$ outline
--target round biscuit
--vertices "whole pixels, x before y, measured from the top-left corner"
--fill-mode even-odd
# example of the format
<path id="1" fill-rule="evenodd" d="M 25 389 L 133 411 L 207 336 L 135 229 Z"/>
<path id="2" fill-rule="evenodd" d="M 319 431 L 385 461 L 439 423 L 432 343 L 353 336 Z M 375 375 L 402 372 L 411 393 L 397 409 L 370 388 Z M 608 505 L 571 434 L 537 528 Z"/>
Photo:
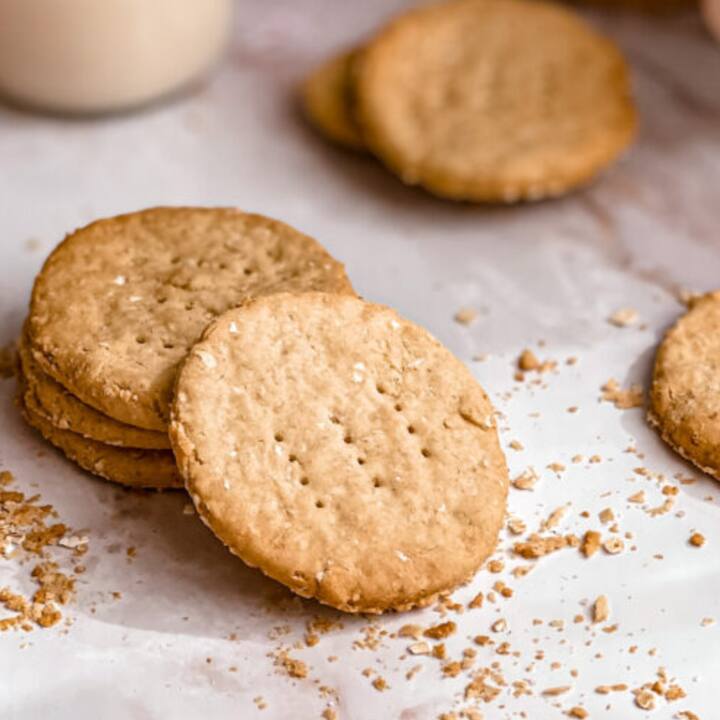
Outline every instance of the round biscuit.
<path id="1" fill-rule="evenodd" d="M 529 0 L 453 0 L 412 10 L 391 23 L 358 54 L 354 76 L 354 110 L 365 144 L 407 184 L 420 185 L 438 195 L 454 199 L 483 202 L 513 202 L 558 196 L 589 181 L 627 147 L 635 134 L 636 115 L 630 93 L 626 63 L 614 44 L 590 28 L 577 14 L 556 4 Z"/>
<path id="2" fill-rule="evenodd" d="M 505 512 L 508 478 L 490 401 L 466 367 L 426 331 L 387 308 L 349 296 L 310 293 L 301 295 L 278 294 L 257 299 L 220 317 L 191 351 L 179 372 L 169 432 L 180 470 L 201 517 L 235 555 L 300 594 L 349 612 L 380 612 L 415 607 L 467 580 L 494 549 Z"/>

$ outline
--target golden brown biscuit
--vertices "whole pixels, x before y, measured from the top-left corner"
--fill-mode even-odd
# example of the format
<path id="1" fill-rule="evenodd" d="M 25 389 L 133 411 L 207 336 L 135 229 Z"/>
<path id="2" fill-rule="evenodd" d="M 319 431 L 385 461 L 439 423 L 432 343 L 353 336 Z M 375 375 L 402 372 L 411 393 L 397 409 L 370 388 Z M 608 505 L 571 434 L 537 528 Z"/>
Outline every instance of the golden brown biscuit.
<path id="1" fill-rule="evenodd" d="M 720 481 L 720 290 L 694 300 L 687 313 L 668 331 L 657 352 L 647 418 L 658 430 L 665 441 L 681 455 Z"/>
<path id="2" fill-rule="evenodd" d="M 315 127 L 324 135 L 335 142 L 351 149 L 360 150 L 365 147 L 355 123 L 351 110 L 350 88 L 351 78 L 351 67 L 355 52 L 350 51 L 329 59 L 313 71 L 303 84 L 301 93 L 305 114 Z"/>
<path id="3" fill-rule="evenodd" d="M 142 428 L 163 431 L 167 428 L 168 406 L 177 365 L 207 325 L 219 314 L 251 297 L 282 291 L 300 292 L 310 290 L 352 293 L 343 265 L 332 258 L 315 240 L 278 221 L 232 209 L 210 208 L 156 208 L 91 223 L 67 237 L 51 254 L 35 282 L 27 328 L 28 341 L 34 359 L 43 370 L 88 405 L 121 422 Z"/>
<path id="4" fill-rule="evenodd" d="M 557 196 L 590 180 L 625 149 L 635 134 L 636 116 L 630 93 L 626 62 L 613 44 L 590 28 L 577 14 L 554 4 L 524 0 L 454 0 L 413 10 L 395 20 L 367 45 L 357 58 L 354 87 L 355 112 L 365 144 L 409 185 L 421 185 L 436 194 L 458 200 L 508 202 Z"/>
<path id="5" fill-rule="evenodd" d="M 179 466 L 201 517 L 234 554 L 296 592 L 349 612 L 378 612 L 415 607 L 468 579 L 494 549 L 505 511 L 508 480 L 504 456 L 498 442 L 493 406 L 465 366 L 427 332 L 388 309 L 350 296 L 310 293 L 301 295 L 279 294 L 257 299 L 220 317 L 191 351 L 178 376 L 170 433 Z"/>
<path id="6" fill-rule="evenodd" d="M 141 449 L 171 449 L 167 433 L 142 429 L 114 420 L 82 402 L 40 369 L 21 338 L 19 345 L 19 355 L 22 367 L 23 379 L 31 391 L 35 402 L 34 410 L 58 429 L 67 430 L 95 441 L 114 446 Z"/>
<path id="7" fill-rule="evenodd" d="M 39 410 L 37 402 L 31 390 L 25 389 L 18 398 L 20 407 L 25 420 L 43 436 L 46 440 L 59 449 L 71 460 L 88 472 L 116 483 L 133 488 L 161 489 L 179 489 L 183 487 L 183 482 L 178 473 L 172 452 L 165 450 L 153 450 L 125 449 L 103 444 L 83 437 L 68 430 L 60 430 L 50 423 Z"/>

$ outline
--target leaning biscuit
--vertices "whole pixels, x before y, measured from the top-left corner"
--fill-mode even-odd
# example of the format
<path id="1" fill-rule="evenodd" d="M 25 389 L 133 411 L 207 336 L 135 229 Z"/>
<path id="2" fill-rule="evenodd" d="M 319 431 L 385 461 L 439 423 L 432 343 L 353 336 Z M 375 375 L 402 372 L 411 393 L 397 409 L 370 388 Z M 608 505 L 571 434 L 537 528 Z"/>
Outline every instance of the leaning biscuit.
<path id="1" fill-rule="evenodd" d="M 234 554 L 300 594 L 349 612 L 379 612 L 415 607 L 468 579 L 494 549 L 505 511 L 508 480 L 504 456 L 498 442 L 493 406 L 465 366 L 424 330 L 386 308 L 349 296 L 310 293 L 266 295 L 220 317 L 191 351 L 178 376 L 169 434 L 180 469 L 201 517 Z"/>
<path id="2" fill-rule="evenodd" d="M 68 430 L 61 430 L 50 423 L 41 412 L 31 390 L 25 389 L 18 400 L 23 415 L 28 424 L 39 432 L 46 440 L 59 449 L 70 459 L 86 471 L 110 481 L 132 488 L 162 489 L 178 489 L 184 486 L 178 472 L 172 452 L 165 450 L 122 449 L 91 440 Z"/>
<path id="3" fill-rule="evenodd" d="M 320 132 L 331 140 L 343 146 L 357 150 L 363 149 L 364 145 L 352 115 L 350 92 L 352 64 L 356 52 L 350 51 L 329 59 L 313 71 L 303 84 L 301 91 L 303 108 L 307 117 Z"/>
<path id="4" fill-rule="evenodd" d="M 86 404 L 121 422 L 149 430 L 166 431 L 170 396 L 177 365 L 208 324 L 219 314 L 251 297 L 282 291 L 300 292 L 310 290 L 349 293 L 353 291 L 342 266 L 313 239 L 280 222 L 234 209 L 206 208 L 157 208 L 94 222 L 68 236 L 49 257 L 35 282 L 27 328 L 29 346 L 35 361 L 47 373 Z"/>
<path id="5" fill-rule="evenodd" d="M 585 183 L 618 157 L 634 137 L 636 122 L 625 61 L 614 45 L 589 27 L 577 14 L 554 4 L 524 0 L 453 0 L 412 10 L 388 25 L 358 56 L 354 77 L 355 112 L 365 144 L 409 185 L 421 185 L 435 194 L 454 199 L 486 202 L 511 202 L 556 196 Z"/>
<path id="6" fill-rule="evenodd" d="M 28 350 L 25 342 L 22 338 L 19 344 L 19 354 L 23 379 L 32 393 L 35 402 L 34 410 L 59 430 L 67 430 L 92 440 L 113 446 L 141 449 L 171 449 L 167 433 L 142 429 L 114 420 L 82 402 L 41 370 Z"/>
<path id="7" fill-rule="evenodd" d="M 720 291 L 715 291 L 694 301 L 685 315 L 668 331 L 657 352 L 649 402 L 648 419 L 658 430 L 663 438 L 674 450 L 720 481 Z"/>

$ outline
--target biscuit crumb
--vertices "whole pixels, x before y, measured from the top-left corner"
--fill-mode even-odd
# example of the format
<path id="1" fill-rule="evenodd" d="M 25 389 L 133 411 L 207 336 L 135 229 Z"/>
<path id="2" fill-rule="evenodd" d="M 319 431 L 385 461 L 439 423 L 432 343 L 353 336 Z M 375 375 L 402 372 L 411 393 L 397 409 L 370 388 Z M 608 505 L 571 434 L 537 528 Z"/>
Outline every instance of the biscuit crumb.
<path id="1" fill-rule="evenodd" d="M 700 532 L 695 532 L 690 535 L 689 542 L 691 546 L 698 547 L 702 547 L 705 543 L 705 538 Z"/>
<path id="2" fill-rule="evenodd" d="M 459 324 L 467 326 L 473 323 L 477 318 L 479 314 L 477 310 L 471 307 L 462 307 L 454 314 L 454 320 Z"/>
<path id="3" fill-rule="evenodd" d="M 608 694 L 612 692 L 622 692 L 627 690 L 628 688 L 627 684 L 623 683 L 618 683 L 610 685 L 603 685 L 595 687 L 595 692 L 599 694 Z"/>
<path id="4" fill-rule="evenodd" d="M 605 508 L 600 512 L 598 516 L 601 523 L 606 524 L 615 520 L 615 516 L 613 510 L 610 508 Z"/>
<path id="5" fill-rule="evenodd" d="M 541 374 L 553 370 L 557 367 L 557 362 L 550 360 L 540 361 L 532 350 L 526 348 L 521 353 L 517 361 L 518 373 L 515 378 L 521 381 L 524 379 L 523 373 L 528 372 L 537 372 Z"/>
<path id="6" fill-rule="evenodd" d="M 529 491 L 533 489 L 539 478 L 535 470 L 532 467 L 528 468 L 522 473 L 512 480 L 512 486 L 519 490 Z"/>
<path id="7" fill-rule="evenodd" d="M 622 539 L 617 537 L 611 537 L 604 541 L 602 545 L 605 552 L 612 555 L 618 554 L 622 552 L 624 548 L 624 543 Z"/>
<path id="8" fill-rule="evenodd" d="M 478 592 L 470 601 L 468 604 L 468 609 L 473 609 L 482 608 L 484 601 L 484 592 Z"/>
<path id="9" fill-rule="evenodd" d="M 672 684 L 667 689 L 664 694 L 665 700 L 669 702 L 673 702 L 679 699 L 686 697 L 685 691 L 678 685 Z"/>
<path id="10" fill-rule="evenodd" d="M 487 562 L 487 570 L 491 573 L 496 574 L 502 572 L 504 569 L 504 564 L 502 560 L 494 559 Z"/>
<path id="11" fill-rule="evenodd" d="M 516 543 L 513 547 L 514 553 L 526 559 L 536 559 L 567 547 L 577 546 L 579 542 L 575 535 L 559 536 L 551 536 L 543 537 L 533 533 L 526 542 Z"/>
<path id="12" fill-rule="evenodd" d="M 289 677 L 301 679 L 307 677 L 308 673 L 308 669 L 306 663 L 300 660 L 290 657 L 288 650 L 283 650 L 278 652 L 275 658 L 275 665 L 285 671 L 285 672 Z"/>
<path id="13" fill-rule="evenodd" d="M 581 547 L 581 551 L 587 558 L 592 556 L 599 550 L 601 543 L 601 535 L 598 531 L 589 530 L 584 535 Z"/>
<path id="14" fill-rule="evenodd" d="M 635 695 L 635 701 L 636 705 L 642 709 L 647 710 L 651 710 L 655 708 L 655 697 L 653 693 L 649 691 L 645 690 L 638 690 Z"/>
<path id="15" fill-rule="evenodd" d="M 430 654 L 430 646 L 426 641 L 422 641 L 411 644 L 408 648 L 408 652 L 413 655 L 425 655 Z"/>
<path id="16" fill-rule="evenodd" d="M 583 708 L 579 706 L 574 706 L 568 710 L 567 715 L 572 718 L 576 718 L 582 720 L 584 720 L 589 717 L 589 713 Z"/>
<path id="17" fill-rule="evenodd" d="M 447 621 L 447 622 L 436 625 L 425 630 L 423 634 L 425 637 L 433 639 L 444 639 L 455 633 L 457 627 L 455 622 L 451 621 Z"/>
<path id="18" fill-rule="evenodd" d="M 541 363 L 534 353 L 529 349 L 524 349 L 519 356 L 517 363 L 519 369 L 523 371 L 530 371 L 539 370 L 541 366 Z"/>
<path id="19" fill-rule="evenodd" d="M 632 308 L 621 308 L 608 317 L 608 322 L 611 324 L 622 328 L 631 326 L 637 323 L 639 316 L 636 310 Z"/>
<path id="20" fill-rule="evenodd" d="M 423 666 L 419 664 L 415 665 L 406 672 L 405 676 L 408 681 L 413 679 L 413 677 L 421 671 Z"/>
<path id="21" fill-rule="evenodd" d="M 515 535 L 520 535 L 524 533 L 526 529 L 526 524 L 522 519 L 518 518 L 510 518 L 507 523 L 507 527 L 510 532 Z"/>
<path id="22" fill-rule="evenodd" d="M 640 490 L 627 498 L 628 502 L 640 504 L 645 502 L 645 494 L 643 490 Z"/>
<path id="23" fill-rule="evenodd" d="M 398 631 L 398 637 L 411 637 L 417 640 L 421 637 L 423 633 L 423 627 L 417 624 L 404 624 Z"/>
<path id="24" fill-rule="evenodd" d="M 381 692 L 387 690 L 388 686 L 386 681 L 382 676 L 378 676 L 372 681 L 372 685 L 377 691 Z"/>
<path id="25" fill-rule="evenodd" d="M 541 531 L 549 530 L 553 529 L 559 525 L 568 509 L 567 505 L 561 506 L 552 511 L 548 517 L 541 524 Z"/>
<path id="26" fill-rule="evenodd" d="M 593 622 L 596 623 L 604 622 L 608 620 L 610 615 L 610 609 L 608 599 L 605 595 L 599 595 L 595 601 L 593 607 Z"/>
<path id="27" fill-rule="evenodd" d="M 476 674 L 471 682 L 465 688 L 463 697 L 467 700 L 476 698 L 481 700 L 486 703 L 492 702 L 501 692 L 498 681 L 500 678 L 498 674 L 493 672 L 487 668 L 484 668 Z M 489 684 L 489 680 L 495 681 L 495 685 Z"/>
<path id="28" fill-rule="evenodd" d="M 566 693 L 572 690 L 572 686 L 560 686 L 556 687 L 551 687 L 546 689 L 542 691 L 542 695 L 552 697 L 558 696 Z"/>
<path id="29" fill-rule="evenodd" d="M 629 389 L 623 390 L 619 384 L 615 379 L 611 378 L 601 387 L 602 394 L 601 401 L 611 402 L 619 409 L 629 409 L 643 406 L 644 402 L 644 392 L 641 386 L 636 384 L 631 385 Z"/>

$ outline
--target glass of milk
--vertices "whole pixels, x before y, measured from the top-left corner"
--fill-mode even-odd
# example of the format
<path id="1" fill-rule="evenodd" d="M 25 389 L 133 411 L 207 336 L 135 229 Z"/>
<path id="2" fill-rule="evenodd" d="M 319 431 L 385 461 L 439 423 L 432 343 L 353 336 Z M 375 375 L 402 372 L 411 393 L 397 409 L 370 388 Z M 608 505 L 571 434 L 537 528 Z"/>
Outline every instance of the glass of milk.
<path id="1" fill-rule="evenodd" d="M 218 60 L 228 40 L 232 19 L 232 0 L 0 0 L 0 94 L 15 103 L 61 113 L 99 113 L 119 111 L 144 104 L 183 88 L 204 75 Z"/>

